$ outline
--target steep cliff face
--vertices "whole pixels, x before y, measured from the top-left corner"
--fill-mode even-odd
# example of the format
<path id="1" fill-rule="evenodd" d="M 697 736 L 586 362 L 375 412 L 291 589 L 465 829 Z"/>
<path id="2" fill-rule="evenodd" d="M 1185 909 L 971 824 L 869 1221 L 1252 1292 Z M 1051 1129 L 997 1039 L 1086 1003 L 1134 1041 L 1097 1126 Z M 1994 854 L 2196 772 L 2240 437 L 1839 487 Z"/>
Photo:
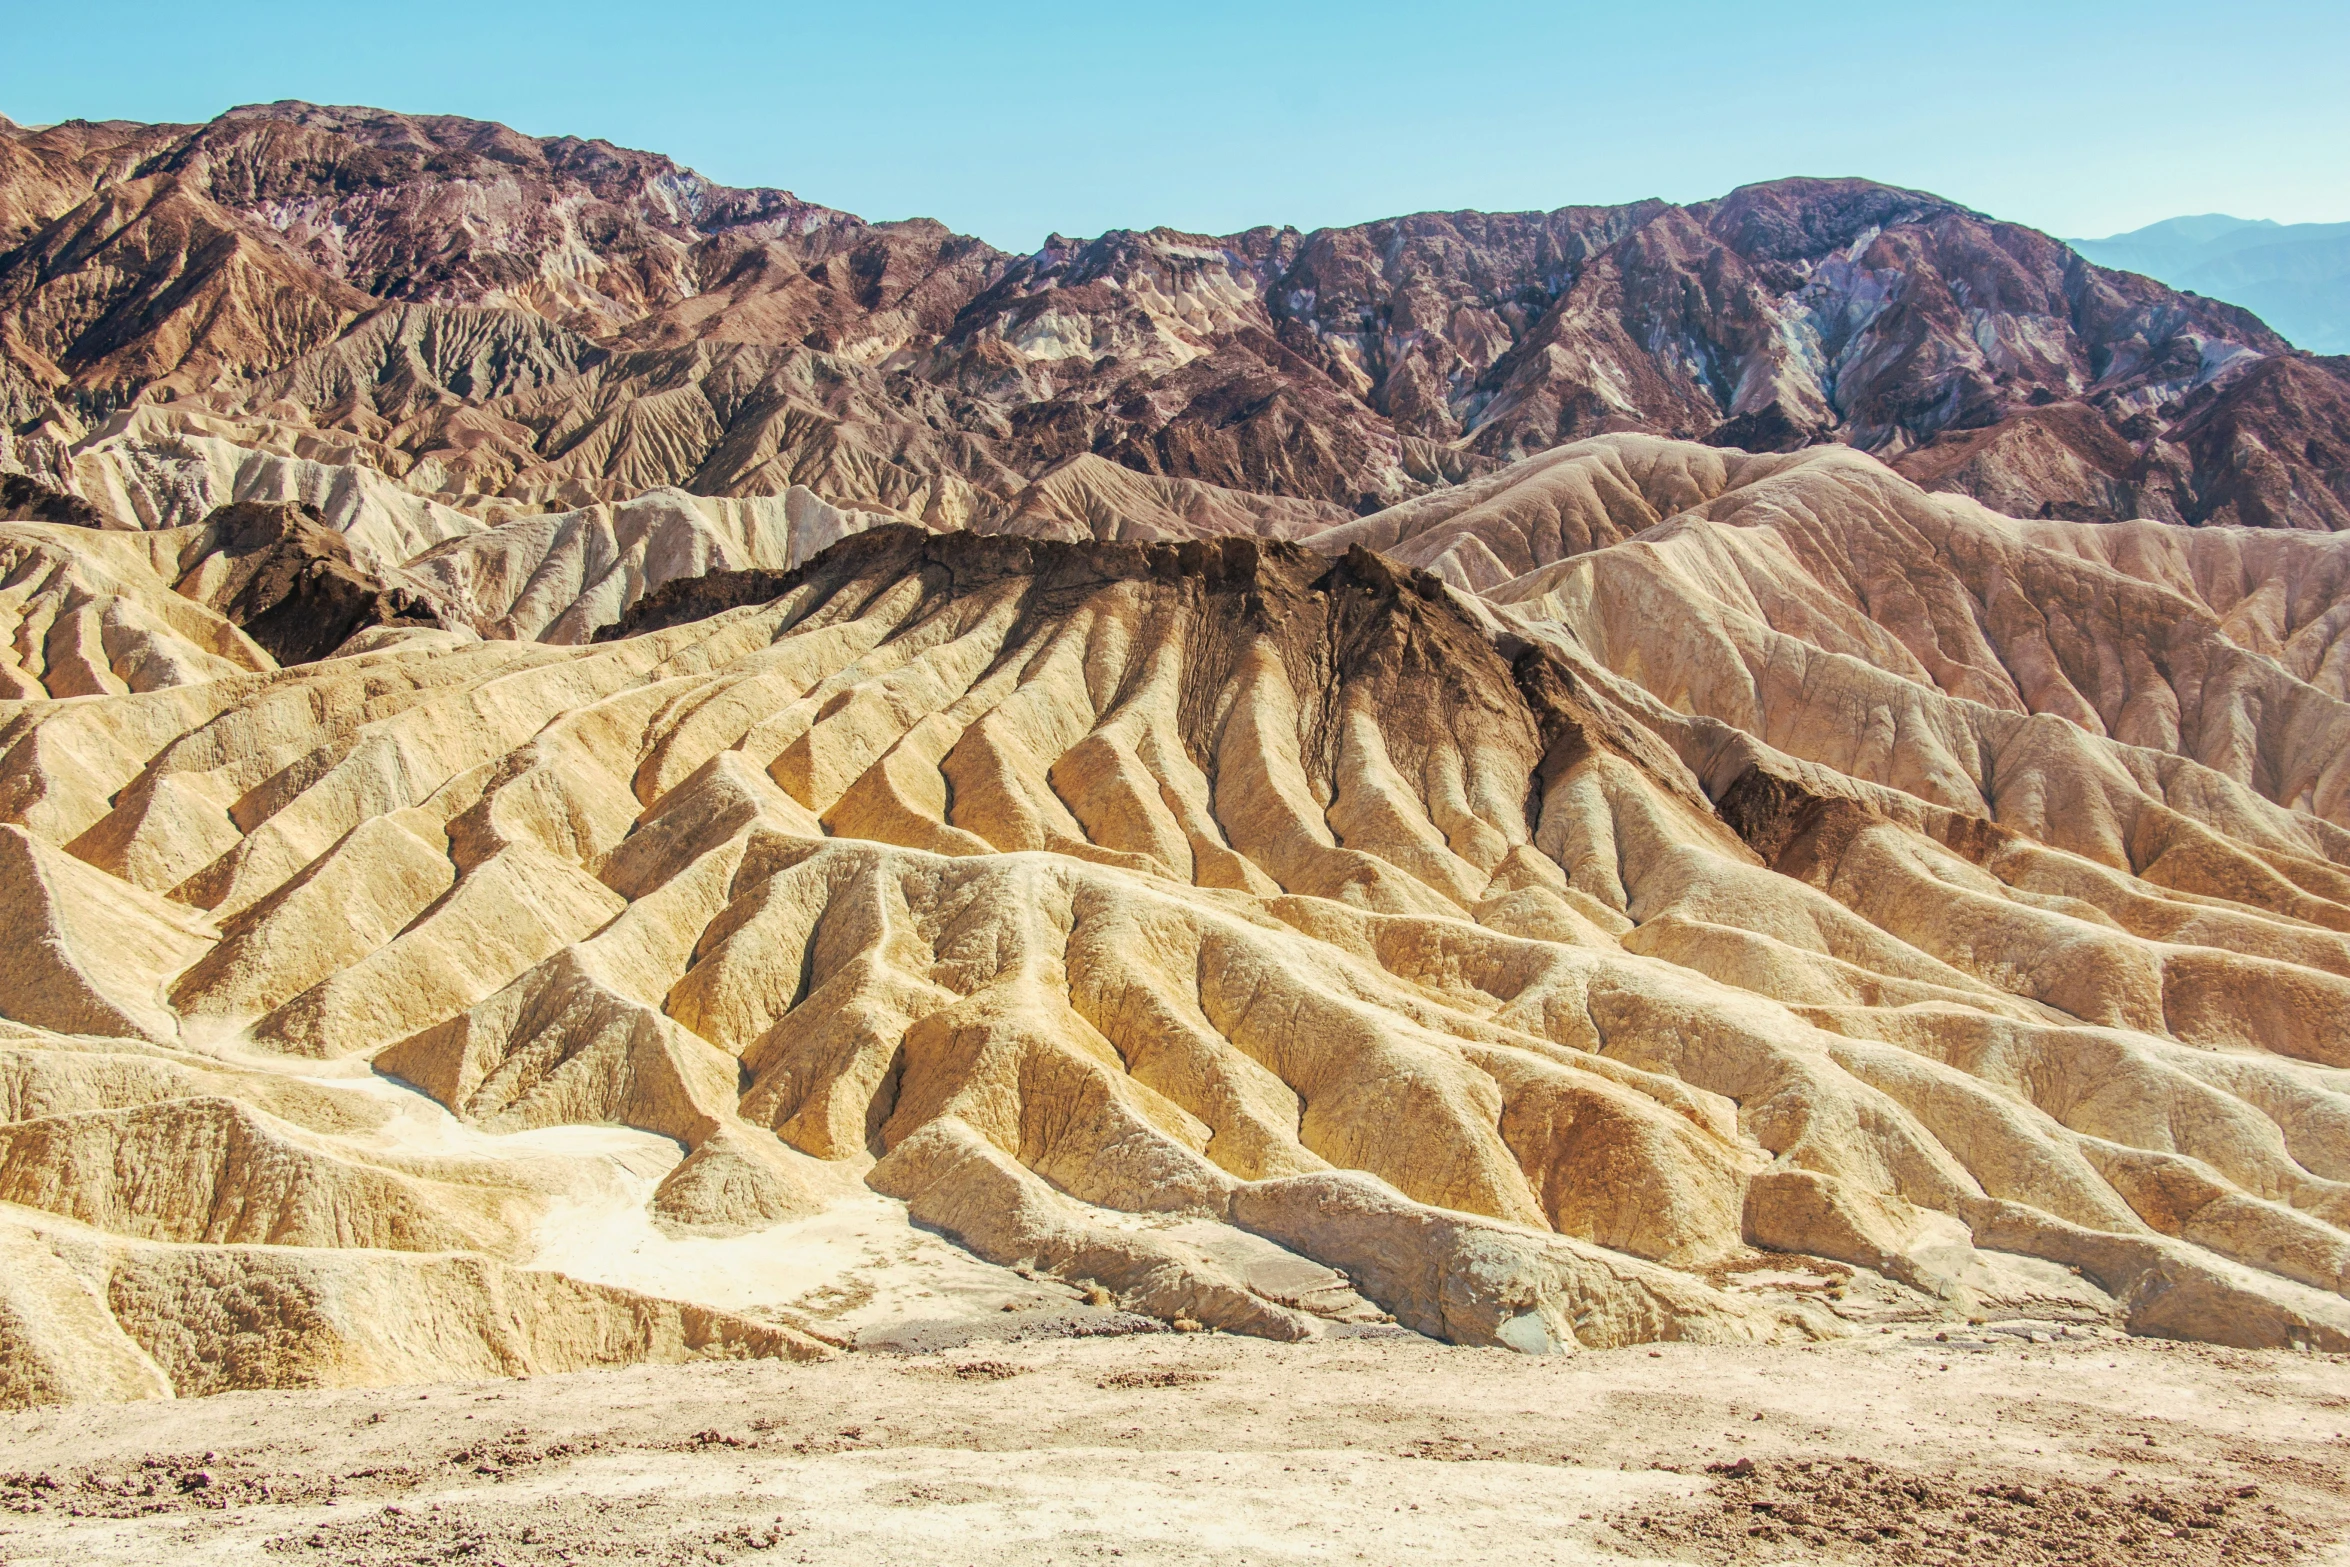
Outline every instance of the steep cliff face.
<path id="1" fill-rule="evenodd" d="M 1763 451 L 1845 442 L 1991 504 L 2068 516 L 2331 528 L 2342 520 L 2340 373 L 2301 356 L 2243 311 L 2089 265 L 2054 240 L 1924 194 L 1855 181 L 1783 180 L 1684 208 L 1660 202 L 1518 214 L 1428 214 L 1317 232 L 1118 232 L 1014 257 L 925 221 L 874 224 L 776 191 L 720 188 L 662 157 L 460 119 L 282 104 L 239 109 L 204 127 L 72 126 L 0 132 L 0 380 L 10 424 L 67 445 L 124 405 L 172 399 L 260 444 L 329 436 L 411 489 L 478 511 L 491 499 L 576 506 L 675 485 L 708 495 L 779 495 L 792 485 L 936 526 L 983 525 L 1059 464 L 1090 455 L 1146 476 L 1366 513 L 1586 434 L 1638 430 Z"/>

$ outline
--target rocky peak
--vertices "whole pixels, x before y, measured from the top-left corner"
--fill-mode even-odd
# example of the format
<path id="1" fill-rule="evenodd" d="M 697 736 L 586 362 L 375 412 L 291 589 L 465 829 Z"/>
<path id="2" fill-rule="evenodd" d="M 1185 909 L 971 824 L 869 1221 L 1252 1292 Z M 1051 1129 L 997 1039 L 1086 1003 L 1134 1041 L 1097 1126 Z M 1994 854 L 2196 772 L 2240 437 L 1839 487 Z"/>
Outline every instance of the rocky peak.
<path id="1" fill-rule="evenodd" d="M 1049 240 L 1018 258 L 924 220 L 875 224 L 779 190 L 724 188 L 660 155 L 473 120 L 288 102 L 242 107 L 202 127 L 72 125 L 0 136 L 0 220 L 18 241 L 0 260 L 0 402 L 19 426 L 54 408 L 85 424 L 143 396 L 194 396 L 241 418 L 269 405 L 256 390 L 316 382 L 316 356 L 346 362 L 381 305 L 540 319 L 584 340 L 525 375 L 408 376 L 431 396 L 294 399 L 299 416 L 392 445 L 391 468 L 426 473 L 451 497 L 619 499 L 662 484 L 736 495 L 816 481 L 831 500 L 939 522 L 976 516 L 1080 454 L 1160 478 L 1367 512 L 1587 434 L 1638 430 L 1777 450 L 1842 441 L 1986 497 L 2044 484 L 2057 515 L 2330 518 L 2331 482 L 2306 454 L 2338 439 L 2325 415 L 2227 388 L 2292 351 L 2248 313 L 2089 264 L 2055 240 L 1930 194 L 1851 178 L 1774 180 L 1684 207 L 1660 201 L 1518 213 L 1426 213 L 1307 232 L 1270 225 L 1219 238 L 1160 228 Z M 480 335 L 479 317 L 403 318 L 402 341 Z M 408 410 L 397 429 L 371 423 L 386 405 Z"/>

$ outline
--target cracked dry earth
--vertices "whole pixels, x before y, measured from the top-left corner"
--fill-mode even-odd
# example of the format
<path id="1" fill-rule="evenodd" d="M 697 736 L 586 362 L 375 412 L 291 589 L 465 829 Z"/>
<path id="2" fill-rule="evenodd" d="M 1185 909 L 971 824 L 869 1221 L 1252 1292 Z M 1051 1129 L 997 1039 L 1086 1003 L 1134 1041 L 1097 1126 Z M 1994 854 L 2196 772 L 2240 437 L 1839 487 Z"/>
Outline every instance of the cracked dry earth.
<path id="1" fill-rule="evenodd" d="M 596 1563 L 1394 1562 L 2341 1563 L 2350 1511 L 2350 1357 L 2260 1354 L 2042 1326 L 1903 1330 L 1808 1348 L 1665 1347 L 1538 1359 L 1396 1339 L 1279 1346 L 1222 1335 L 1000 1342 L 942 1354 L 579 1373 L 515 1383 L 244 1394 L 159 1407 L 22 1412 L 0 1421 L 0 1561 L 34 1564 L 263 1562 L 295 1567 Z"/>

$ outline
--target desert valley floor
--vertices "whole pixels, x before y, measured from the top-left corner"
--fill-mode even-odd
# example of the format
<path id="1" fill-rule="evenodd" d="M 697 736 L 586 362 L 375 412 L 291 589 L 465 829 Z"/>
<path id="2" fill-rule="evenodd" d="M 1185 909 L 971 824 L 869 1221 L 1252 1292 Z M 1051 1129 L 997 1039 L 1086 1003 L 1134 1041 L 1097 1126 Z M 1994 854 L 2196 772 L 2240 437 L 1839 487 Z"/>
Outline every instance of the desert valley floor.
<path id="1" fill-rule="evenodd" d="M 1729 1350 L 1681 1345 L 1541 1359 L 1394 1339 L 1284 1346 L 1219 1335 L 977 1341 L 928 1355 L 861 1355 L 814 1366 L 691 1366 L 376 1390 L 233 1394 L 175 1405 L 0 1416 L 0 1558 L 14 1565 L 275 1562 L 342 1567 L 453 1563 L 902 1563 L 959 1567 L 1019 1563 L 1761 1563 L 2343 1563 L 2350 1510 L 2350 1358 L 2230 1351 L 2019 1321 L 1954 1332 L 1916 1328 L 1828 1346 Z"/>

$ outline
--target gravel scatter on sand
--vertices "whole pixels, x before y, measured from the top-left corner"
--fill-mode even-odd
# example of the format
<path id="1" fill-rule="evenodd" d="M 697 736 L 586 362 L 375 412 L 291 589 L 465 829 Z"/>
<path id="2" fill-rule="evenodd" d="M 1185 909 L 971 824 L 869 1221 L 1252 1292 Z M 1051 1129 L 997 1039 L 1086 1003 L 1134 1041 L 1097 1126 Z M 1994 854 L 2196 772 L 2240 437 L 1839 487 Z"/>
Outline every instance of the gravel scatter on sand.
<path id="1" fill-rule="evenodd" d="M 451 1563 L 873 1563 L 1619 1561 L 1915 1564 L 2350 1562 L 2350 1357 L 2232 1350 L 2110 1337 L 1981 1332 L 1964 1346 L 1922 1330 L 1805 1348 L 1686 1346 L 1538 1358 L 1389 1338 L 1283 1346 L 1215 1334 L 1017 1341 L 936 1354 L 851 1353 L 824 1365 L 692 1365 L 405 1389 L 252 1393 L 133 1406 L 41 1410 L 0 1418 L 0 1564 L 271 1563 L 350 1567 Z"/>

